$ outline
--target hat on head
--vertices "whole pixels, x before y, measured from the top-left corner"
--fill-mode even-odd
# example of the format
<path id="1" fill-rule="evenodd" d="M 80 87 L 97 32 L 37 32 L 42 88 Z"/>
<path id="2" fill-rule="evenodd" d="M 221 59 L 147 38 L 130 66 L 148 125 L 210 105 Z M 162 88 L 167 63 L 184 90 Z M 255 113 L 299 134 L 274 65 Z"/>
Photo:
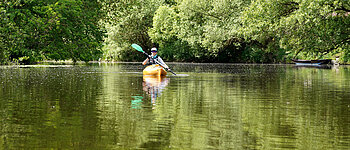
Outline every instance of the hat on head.
<path id="1" fill-rule="evenodd" d="M 151 52 L 155 52 L 153 51 L 157 52 L 157 48 L 155 47 L 154 46 L 151 50 Z"/>

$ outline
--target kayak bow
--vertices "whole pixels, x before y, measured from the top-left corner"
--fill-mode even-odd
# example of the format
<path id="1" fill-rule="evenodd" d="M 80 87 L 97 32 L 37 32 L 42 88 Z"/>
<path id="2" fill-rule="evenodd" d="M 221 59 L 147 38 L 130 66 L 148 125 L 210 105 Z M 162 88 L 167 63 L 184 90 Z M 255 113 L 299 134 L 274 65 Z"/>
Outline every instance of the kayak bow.
<path id="1" fill-rule="evenodd" d="M 167 73 L 164 68 L 157 64 L 155 65 L 150 65 L 146 67 L 143 71 L 143 75 L 159 76 L 166 76 Z"/>

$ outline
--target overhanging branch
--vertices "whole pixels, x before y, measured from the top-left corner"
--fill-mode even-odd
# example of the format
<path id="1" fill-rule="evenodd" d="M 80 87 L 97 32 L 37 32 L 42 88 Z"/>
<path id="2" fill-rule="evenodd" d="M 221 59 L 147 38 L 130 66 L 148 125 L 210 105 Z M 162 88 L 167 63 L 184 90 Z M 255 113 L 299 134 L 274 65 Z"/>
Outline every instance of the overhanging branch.
<path id="1" fill-rule="evenodd" d="M 348 38 L 347 38 L 342 41 L 338 44 L 335 45 L 335 46 L 328 49 L 323 53 L 321 55 L 319 58 L 323 57 L 326 53 L 327 54 L 332 51 L 337 49 L 341 46 L 346 43 L 350 43 L 350 37 Z"/>

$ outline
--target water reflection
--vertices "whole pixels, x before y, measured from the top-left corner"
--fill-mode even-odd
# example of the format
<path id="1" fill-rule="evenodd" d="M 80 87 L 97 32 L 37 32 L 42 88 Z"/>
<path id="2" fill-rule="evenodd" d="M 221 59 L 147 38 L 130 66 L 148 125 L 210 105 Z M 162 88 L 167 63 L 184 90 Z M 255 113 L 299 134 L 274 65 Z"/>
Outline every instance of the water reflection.
<path id="1" fill-rule="evenodd" d="M 83 74 L 84 68 L 74 67 L 48 67 L 32 68 L 20 68 L 0 69 L 0 86 L 2 87 L 0 91 L 0 149 L 36 149 L 67 148 L 74 143 L 74 147 L 78 147 L 82 149 L 92 146 L 95 134 L 90 134 L 95 132 L 97 123 L 96 112 L 92 109 L 96 107 L 96 95 L 101 91 L 101 76 L 98 74 Z"/>
<path id="2" fill-rule="evenodd" d="M 296 65 L 292 67 L 297 68 L 311 68 L 326 69 L 332 69 L 333 65 Z"/>
<path id="3" fill-rule="evenodd" d="M 307 68 L 296 68 L 291 65 L 263 65 L 217 64 L 204 65 L 198 64 L 181 64 L 172 66 L 180 73 L 189 74 L 185 77 L 173 76 L 166 78 L 147 78 L 142 76 L 142 67 L 138 64 L 101 64 L 101 65 L 42 68 L 27 67 L 23 68 L 0 68 L 0 149 L 158 149 L 309 149 L 349 149 L 350 141 L 350 68 L 342 66 L 331 69 Z M 152 104 L 156 104 L 156 109 L 151 109 Z"/>
<path id="4" fill-rule="evenodd" d="M 154 107 L 156 104 L 157 97 L 159 97 L 162 93 L 162 92 L 169 83 L 171 79 L 164 76 L 148 76 L 144 75 L 143 78 L 143 89 L 151 98 L 151 103 Z M 153 106 L 152 108 L 154 108 Z"/>

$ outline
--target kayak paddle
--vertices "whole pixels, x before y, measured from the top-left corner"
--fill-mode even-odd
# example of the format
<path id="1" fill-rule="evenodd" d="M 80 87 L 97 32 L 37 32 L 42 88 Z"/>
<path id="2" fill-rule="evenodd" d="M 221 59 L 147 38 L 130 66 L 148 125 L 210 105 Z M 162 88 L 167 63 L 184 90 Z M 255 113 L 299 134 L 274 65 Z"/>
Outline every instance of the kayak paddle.
<path id="1" fill-rule="evenodd" d="M 143 53 L 144 54 L 148 57 L 150 58 L 150 54 L 149 56 L 147 53 L 143 51 L 142 47 L 136 44 L 132 44 L 131 46 L 138 51 Z M 156 60 L 154 59 L 157 64 L 158 64 L 164 68 L 165 68 L 163 65 Z M 167 69 L 166 67 L 167 71 L 169 71 L 173 74 L 176 75 L 176 73 L 174 73 L 171 69 Z"/>
<path id="2" fill-rule="evenodd" d="M 148 54 L 143 51 L 142 47 L 136 44 L 132 44 L 131 46 L 138 51 L 144 53 L 145 55 L 146 53 L 148 57 Z"/>

